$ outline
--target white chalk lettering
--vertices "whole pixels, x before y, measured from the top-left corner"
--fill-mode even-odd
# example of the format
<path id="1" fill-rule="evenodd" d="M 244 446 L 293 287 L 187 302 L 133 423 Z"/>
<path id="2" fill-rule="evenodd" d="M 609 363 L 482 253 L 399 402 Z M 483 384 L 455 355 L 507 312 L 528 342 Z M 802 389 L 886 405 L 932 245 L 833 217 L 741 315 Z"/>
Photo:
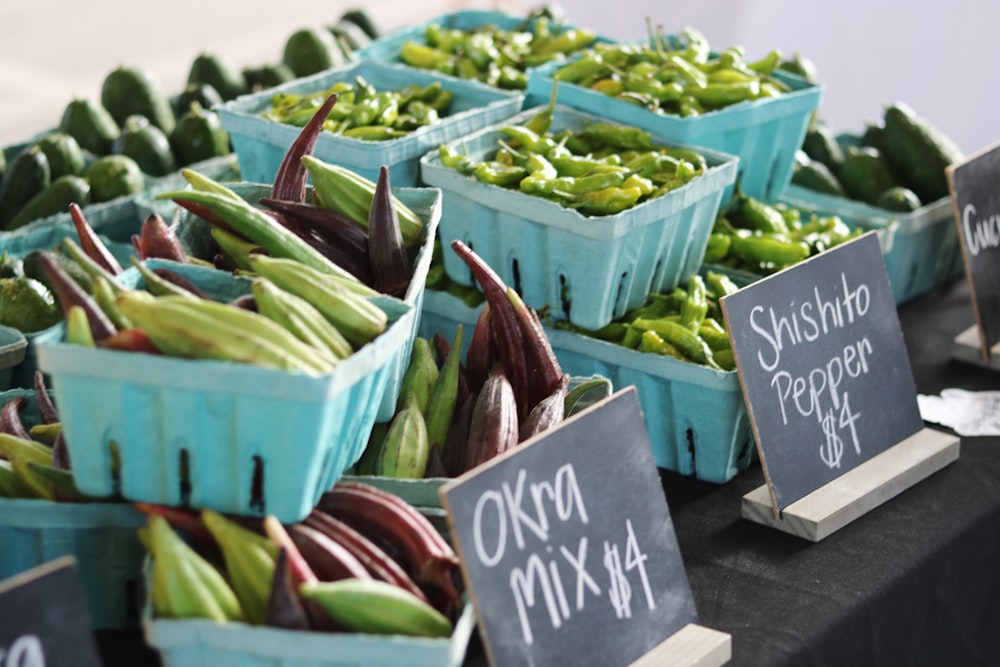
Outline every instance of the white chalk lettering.
<path id="1" fill-rule="evenodd" d="M 475 549 L 479 561 L 487 567 L 494 567 L 502 560 L 505 551 L 507 526 L 503 502 L 500 494 L 495 491 L 487 491 L 480 496 L 474 509 L 473 528 L 473 533 Z M 496 512 L 497 533 L 495 537 L 496 548 L 492 553 L 488 553 L 483 534 L 483 514 L 488 502 L 492 502 Z"/>
<path id="2" fill-rule="evenodd" d="M 981 250 L 1000 247 L 1000 215 L 992 214 L 983 220 L 972 220 L 978 214 L 975 206 L 970 203 L 965 206 L 962 217 L 962 225 L 968 250 L 973 256 L 977 256 Z"/>
<path id="3" fill-rule="evenodd" d="M 0 648 L 0 659 L 6 658 L 3 664 L 7 667 L 46 667 L 45 659 L 42 644 L 38 637 L 34 635 L 24 635 L 15 640 L 6 654 Z"/>
<path id="4" fill-rule="evenodd" d="M 560 547 L 560 551 L 565 559 L 570 563 L 576 573 L 576 610 L 584 609 L 586 589 L 590 589 L 594 595 L 600 596 L 601 591 L 595 580 L 590 575 L 586 570 L 587 538 L 583 537 L 580 541 L 576 558 L 564 545 Z"/>
<path id="5" fill-rule="evenodd" d="M 562 622 L 546 568 L 541 558 L 536 554 L 532 554 L 527 560 L 526 573 L 519 568 L 514 568 L 511 572 L 509 581 L 511 590 L 514 596 L 519 621 L 525 643 L 529 645 L 533 644 L 533 635 L 530 620 L 528 616 L 528 607 L 534 607 L 536 600 L 535 592 L 536 583 L 541 587 L 541 591 L 552 627 L 555 629 L 560 627 Z"/>
<path id="6" fill-rule="evenodd" d="M 862 284 L 853 290 L 849 285 L 846 274 L 841 273 L 841 283 L 837 294 L 831 299 L 824 298 L 818 286 L 813 288 L 813 298 L 797 305 L 793 300 L 786 310 L 781 312 L 772 307 L 755 306 L 750 309 L 749 325 L 764 341 L 757 351 L 757 359 L 762 369 L 768 372 L 776 371 L 781 363 L 781 352 L 788 347 L 814 342 L 822 335 L 848 326 L 866 315 L 871 305 L 871 293 L 867 285 Z"/>

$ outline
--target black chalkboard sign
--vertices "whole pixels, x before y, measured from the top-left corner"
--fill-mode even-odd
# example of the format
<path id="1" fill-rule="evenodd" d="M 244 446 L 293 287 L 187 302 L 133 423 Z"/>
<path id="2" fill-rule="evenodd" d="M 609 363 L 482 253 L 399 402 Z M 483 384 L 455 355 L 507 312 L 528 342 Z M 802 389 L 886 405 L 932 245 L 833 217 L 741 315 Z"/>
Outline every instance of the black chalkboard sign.
<path id="1" fill-rule="evenodd" d="M 492 665 L 611 667 L 628 665 L 696 618 L 694 603 L 634 387 L 629 387 L 564 422 L 561 426 L 527 442 L 443 487 L 441 493 L 462 563 L 463 574 L 474 603 L 488 657 Z"/>
<path id="2" fill-rule="evenodd" d="M 872 232 L 752 284 L 723 299 L 722 305 L 759 453 L 775 507 L 780 510 L 923 428 L 918 408 L 914 381 L 877 236 Z"/>
<path id="3" fill-rule="evenodd" d="M 989 361 L 991 347 L 1000 340 L 1000 142 L 958 164 L 947 168 L 957 226 L 976 319 L 979 325 L 980 343 L 984 360 Z"/>
<path id="4" fill-rule="evenodd" d="M 94 642 L 82 589 L 78 581 L 75 559 L 69 555 L 0 582 L 0 667 L 100 667 L 101 663 Z"/>

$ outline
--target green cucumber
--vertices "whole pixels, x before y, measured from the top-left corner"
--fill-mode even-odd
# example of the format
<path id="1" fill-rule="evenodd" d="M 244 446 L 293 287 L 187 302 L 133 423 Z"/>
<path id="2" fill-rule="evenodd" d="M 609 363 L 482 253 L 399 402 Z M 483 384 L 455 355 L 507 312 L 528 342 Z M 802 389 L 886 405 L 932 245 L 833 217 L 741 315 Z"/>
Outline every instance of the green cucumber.
<path id="1" fill-rule="evenodd" d="M 11 161 L 0 184 L 0 230 L 10 229 L 10 223 L 27 202 L 45 189 L 51 182 L 49 162 L 44 152 L 36 143 L 19 152 Z"/>
<path id="2" fill-rule="evenodd" d="M 175 172 L 177 168 L 168 137 L 163 131 L 142 115 L 134 115 L 125 120 L 121 133 L 112 146 L 112 153 L 128 156 L 136 162 L 144 174 L 159 177 Z"/>
<path id="3" fill-rule="evenodd" d="M 64 110 L 58 129 L 74 137 L 82 149 L 98 155 L 105 155 L 109 153 L 113 142 L 120 132 L 120 127 L 106 108 L 91 99 L 78 98 L 72 100 Z"/>
<path id="4" fill-rule="evenodd" d="M 84 173 L 85 177 L 91 185 L 91 202 L 102 202 L 137 193 L 143 190 L 145 185 L 145 178 L 138 164 L 131 158 L 125 155 L 114 154 L 100 157 L 90 165 Z"/>
<path id="5" fill-rule="evenodd" d="M 329 31 L 321 28 L 310 27 L 295 31 L 286 41 L 283 52 L 282 61 L 297 77 L 303 77 L 344 64 L 345 60 L 344 56 L 336 41 Z"/>
<path id="6" fill-rule="evenodd" d="M 847 150 L 848 154 L 838 175 L 841 184 L 850 198 L 862 201 L 874 205 L 882 193 L 891 188 L 900 184 L 888 163 L 877 149 L 868 147 Z"/>
<path id="7" fill-rule="evenodd" d="M 228 101 L 246 92 L 248 88 L 241 72 L 217 55 L 203 52 L 198 55 L 192 63 L 187 80 L 187 84 L 208 84 L 216 90 L 223 101 Z"/>
<path id="8" fill-rule="evenodd" d="M 229 137 L 222 127 L 217 113 L 211 110 L 204 109 L 196 102 L 179 120 L 177 125 L 170 137 L 170 144 L 178 166 L 182 167 L 215 157 L 230 154 Z"/>
<path id="9" fill-rule="evenodd" d="M 223 99 L 215 88 L 209 84 L 205 83 L 189 83 L 178 97 L 175 106 L 175 113 L 178 120 L 191 108 L 192 104 L 197 103 L 204 109 L 210 109 L 223 103 Z"/>
<path id="10" fill-rule="evenodd" d="M 910 188 L 922 202 L 932 202 L 947 196 L 950 192 L 945 172 L 945 168 L 962 160 L 962 152 L 951 139 L 925 119 L 917 115 L 911 107 L 901 102 L 887 107 L 884 112 L 885 140 L 885 154 L 889 162 L 900 175 L 904 185 Z"/>
<path id="11" fill-rule="evenodd" d="M 915 193 L 905 187 L 897 186 L 887 190 L 880 195 L 876 203 L 876 207 L 896 212 L 911 212 L 916 210 L 921 207 L 922 203 Z"/>
<path id="12" fill-rule="evenodd" d="M 286 65 L 282 63 L 276 64 L 269 64 L 256 67 L 248 67 L 243 69 L 243 75 L 251 92 L 255 92 L 266 89 L 272 88 L 292 80 L 295 78 L 294 72 Z"/>
<path id="13" fill-rule="evenodd" d="M 37 220 L 68 211 L 69 205 L 74 202 L 83 207 L 90 203 L 90 185 L 86 180 L 78 176 L 70 175 L 64 175 L 54 181 L 48 186 L 29 200 L 9 223 L 7 229 L 16 229 Z"/>
<path id="14" fill-rule="evenodd" d="M 39 139 L 37 143 L 46 155 L 50 168 L 50 177 L 53 181 L 64 175 L 79 175 L 83 172 L 85 165 L 85 158 L 82 148 L 72 135 L 62 132 L 54 132 Z"/>
<path id="15" fill-rule="evenodd" d="M 104 79 L 101 90 L 101 103 L 110 113 L 117 123 L 124 124 L 127 118 L 134 115 L 144 116 L 155 126 L 167 134 L 173 131 L 176 121 L 173 109 L 159 82 L 150 70 L 140 67 L 121 66 L 111 71 Z"/>

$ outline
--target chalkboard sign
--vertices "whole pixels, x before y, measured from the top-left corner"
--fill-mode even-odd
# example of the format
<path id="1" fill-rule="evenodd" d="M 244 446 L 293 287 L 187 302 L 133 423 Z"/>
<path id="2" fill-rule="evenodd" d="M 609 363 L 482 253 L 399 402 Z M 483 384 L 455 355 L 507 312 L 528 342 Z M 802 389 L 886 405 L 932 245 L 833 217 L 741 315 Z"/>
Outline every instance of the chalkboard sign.
<path id="1" fill-rule="evenodd" d="M 984 360 L 989 361 L 991 347 L 1000 340 L 1000 142 L 960 163 L 947 168 L 957 226 L 976 319 L 979 325 L 981 351 Z"/>
<path id="2" fill-rule="evenodd" d="M 629 665 L 696 618 L 695 607 L 634 387 L 630 387 L 567 420 L 559 427 L 525 443 L 443 487 L 441 493 L 491 665 L 584 666 L 611 667 Z"/>
<path id="3" fill-rule="evenodd" d="M 100 667 L 101 663 L 94 642 L 82 590 L 78 580 L 75 559 L 69 555 L 0 582 L 0 667 Z"/>
<path id="4" fill-rule="evenodd" d="M 722 304 L 747 407 L 774 507 L 780 510 L 923 428 L 916 398 L 916 390 L 882 254 L 874 231 L 853 240 L 752 284 L 723 299 Z"/>

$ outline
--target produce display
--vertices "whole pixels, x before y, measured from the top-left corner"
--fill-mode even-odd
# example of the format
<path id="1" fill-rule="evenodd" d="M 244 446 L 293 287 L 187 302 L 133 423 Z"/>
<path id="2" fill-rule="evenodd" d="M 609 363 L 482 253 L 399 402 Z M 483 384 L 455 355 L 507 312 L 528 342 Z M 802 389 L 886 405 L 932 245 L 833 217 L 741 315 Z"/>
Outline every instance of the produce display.
<path id="1" fill-rule="evenodd" d="M 904 102 L 886 105 L 881 123 L 868 123 L 864 132 L 856 140 L 841 142 L 821 119 L 813 119 L 797 158 L 792 183 L 821 193 L 843 197 L 893 212 L 907 213 L 949 195 L 949 189 L 945 174 L 946 167 L 961 160 L 962 154 L 954 142 Z"/>
<path id="2" fill-rule="evenodd" d="M 585 87 L 617 99 L 666 115 L 696 116 L 742 102 L 780 96 L 791 89 L 772 74 L 781 62 L 781 52 L 775 49 L 756 61 L 746 61 L 744 47 L 732 46 L 717 54 L 712 52 L 706 38 L 694 28 L 686 28 L 681 36 L 669 38 L 658 34 L 651 36 L 649 42 L 637 44 L 598 43 L 555 71 L 553 77 L 558 81 Z"/>
<path id="3" fill-rule="evenodd" d="M 858 236 L 863 232 L 859 229 L 851 230 L 838 216 L 822 216 L 779 203 L 768 204 L 738 192 L 734 199 L 721 210 L 710 235 L 704 258 L 705 264 L 722 266 L 760 276 L 769 275 Z"/>
<path id="4" fill-rule="evenodd" d="M 461 607 L 458 559 L 450 546 L 425 517 L 400 498 L 365 485 L 341 483 L 326 493 L 306 520 L 285 526 L 272 516 L 253 521 L 237 521 L 208 509 L 194 512 L 147 504 L 137 506 L 149 516 L 148 526 L 139 532 L 152 557 L 151 598 L 155 617 L 166 619 L 207 618 L 221 623 L 236 622 L 296 630 L 353 632 L 431 637 L 448 637 Z"/>
<path id="5" fill-rule="evenodd" d="M 473 159 L 449 145 L 442 145 L 439 150 L 442 165 L 486 183 L 547 199 L 588 216 L 612 215 L 675 190 L 696 178 L 707 169 L 705 158 L 692 149 L 654 145 L 650 133 L 637 128 L 610 123 L 592 122 L 576 133 L 568 129 L 551 133 L 550 127 L 555 95 L 548 106 L 522 124 L 505 125 L 498 130 L 503 136 L 495 153 L 482 160 Z"/>
<path id="6" fill-rule="evenodd" d="M 686 362 L 701 364 L 718 370 L 733 371 L 735 367 L 728 333 L 725 328 L 719 301 L 722 297 L 735 291 L 739 288 L 724 274 L 708 271 L 705 276 L 693 275 L 688 279 L 686 289 L 679 287 L 667 294 L 651 294 L 645 303 L 599 330 L 587 330 L 563 321 L 554 322 L 555 328 L 570 331 L 645 352 L 666 355 Z"/>
<path id="7" fill-rule="evenodd" d="M 201 619 L 203 626 L 267 636 L 270 629 L 374 635 L 368 649 L 387 665 L 402 636 L 446 640 L 472 624 L 458 553 L 420 510 L 376 485 L 435 489 L 557 426 L 618 384 L 638 386 L 656 464 L 717 483 L 727 482 L 753 459 L 752 438 L 720 301 L 745 282 L 780 271 L 861 235 L 852 219 L 781 202 L 795 134 L 777 118 L 737 118 L 725 131 L 774 160 L 765 168 L 714 143 L 723 133 L 676 140 L 654 123 L 715 127 L 708 115 L 740 104 L 747 114 L 798 101 L 798 132 L 818 100 L 817 69 L 803 54 L 753 57 L 737 44 L 716 52 L 695 27 L 668 36 L 658 27 L 643 43 L 616 43 L 567 24 L 556 6 L 544 6 L 505 28 L 495 22 L 461 30 L 450 15 L 426 23 L 393 54 L 407 66 L 489 84 L 493 89 L 455 80 L 413 84 L 426 74 L 395 65 L 407 85 L 376 87 L 374 77 L 334 72 L 384 37 L 367 11 L 352 8 L 331 25 L 304 27 L 289 35 L 276 62 L 240 68 L 205 50 L 192 61 L 183 92 L 168 98 L 149 69 L 120 65 L 105 76 L 98 101 L 79 97 L 66 105 L 60 125 L 0 155 L 0 233 L 68 210 L 77 235 L 27 252 L 0 249 L 0 324 L 37 337 L 38 362 L 50 376 L 63 419 L 38 370 L 30 389 L 40 417 L 26 418 L 24 396 L 0 404 L 0 499 L 41 500 L 138 511 L 146 559 L 146 638 L 171 666 L 170 647 L 155 646 L 153 626 Z M 902 214 L 949 196 L 945 168 L 962 157 L 954 142 L 899 101 L 860 136 L 836 135 L 815 112 L 796 157 L 794 185 Z M 220 124 L 218 106 L 260 90 L 252 118 L 295 127 L 272 128 L 286 145 L 274 180 L 251 184 L 209 175 L 197 163 L 238 150 Z M 145 192 L 129 258 L 91 226 L 85 206 Z M 392 187 L 392 142 L 451 115 L 459 139 L 413 136 L 423 177 L 435 187 Z M 456 111 L 495 103 L 462 96 L 463 86 L 524 104 L 545 64 L 542 96 L 552 84 L 547 105 L 518 111 L 470 130 Z M 445 291 L 479 314 L 446 334 L 417 335 L 424 289 Z M 372 143 L 336 142 L 385 154 L 375 177 L 313 154 L 324 132 Z M 566 97 L 620 100 L 653 112 L 631 124 L 557 99 L 561 86 Z M 294 93 L 270 88 L 327 71 L 350 79 Z M 275 143 L 239 160 L 277 163 Z M 150 372 L 167 366 L 200 368 L 205 373 Z M 760 174 L 770 181 L 759 196 L 750 180 Z M 901 253 L 911 241 L 901 230 L 893 239 Z M 149 189 L 175 173 L 178 187 Z M 816 97 L 790 95 L 807 81 Z M 371 482 L 343 481 L 345 471 Z"/>
<path id="8" fill-rule="evenodd" d="M 554 60 L 563 58 L 592 44 L 596 39 L 596 34 L 585 28 L 572 28 L 562 25 L 553 7 L 549 6 L 528 16 L 520 28 L 504 29 L 494 25 L 484 25 L 468 29 L 447 28 L 438 22 L 431 22 L 424 28 L 422 38 L 404 41 L 399 51 L 399 59 L 407 65 L 468 79 L 475 79 L 499 88 L 518 90 L 527 87 L 527 69 Z"/>

